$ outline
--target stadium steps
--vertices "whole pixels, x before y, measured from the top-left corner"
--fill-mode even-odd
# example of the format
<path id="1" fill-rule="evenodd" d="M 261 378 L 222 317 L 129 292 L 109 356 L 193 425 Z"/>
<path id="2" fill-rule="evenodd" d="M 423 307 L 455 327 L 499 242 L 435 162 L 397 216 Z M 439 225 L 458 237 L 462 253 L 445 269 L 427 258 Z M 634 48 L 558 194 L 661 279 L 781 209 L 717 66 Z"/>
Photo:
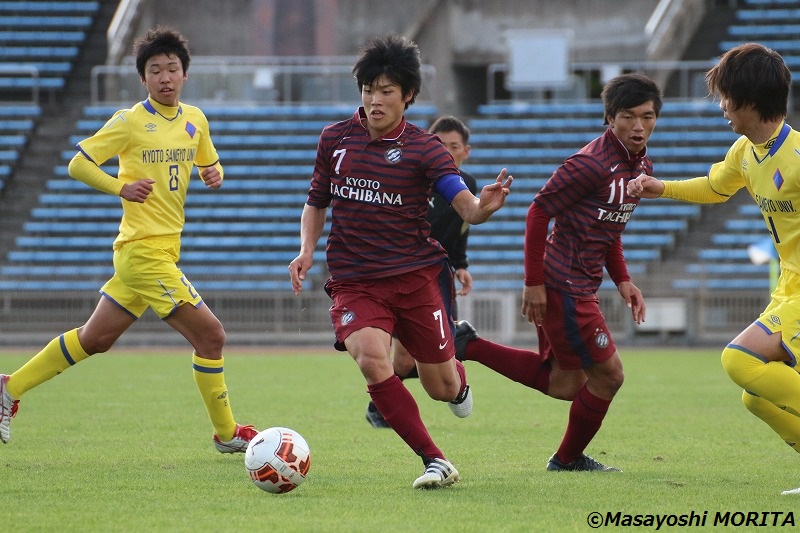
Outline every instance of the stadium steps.
<path id="1" fill-rule="evenodd" d="M 0 24 L 0 41 L 6 46 L 77 47 L 79 51 L 70 73 L 65 76 L 66 85 L 55 94 L 37 104 L 39 111 L 29 138 L 5 184 L 7 189 L 0 192 L 0 223 L 4 229 L 0 234 L 0 265 L 13 244 L 15 236 L 22 231 L 22 226 L 59 159 L 59 150 L 69 148 L 62 144 L 66 136 L 65 132 L 70 132 L 84 105 L 88 104 L 90 71 L 92 67 L 105 61 L 106 45 L 106 31 L 118 4 L 115 0 L 100 0 L 91 24 L 86 30 L 76 31 L 62 29 L 58 31 L 45 31 L 34 28 L 22 31 L 9 29 Z M 0 9 L 14 9 L 16 14 L 38 9 L 69 9 L 70 2 L 50 2 L 38 0 L 34 2 L 17 1 L 0 2 Z M 4 91 L 2 99 L 11 102 L 15 96 Z M 30 105 L 29 92 L 24 103 Z M 83 2 L 75 2 L 75 7 Z"/>

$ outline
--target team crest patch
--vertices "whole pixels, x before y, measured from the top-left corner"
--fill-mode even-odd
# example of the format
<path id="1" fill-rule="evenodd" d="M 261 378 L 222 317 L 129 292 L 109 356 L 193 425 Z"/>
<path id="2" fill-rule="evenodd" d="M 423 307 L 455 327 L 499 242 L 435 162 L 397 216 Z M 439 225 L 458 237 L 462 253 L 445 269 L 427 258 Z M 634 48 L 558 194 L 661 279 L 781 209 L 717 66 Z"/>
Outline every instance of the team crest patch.
<path id="1" fill-rule="evenodd" d="M 401 149 L 397 147 L 390 147 L 385 153 L 385 158 L 389 163 L 395 164 L 401 160 L 403 155 Z"/>
<path id="2" fill-rule="evenodd" d="M 193 138 L 196 132 L 196 128 L 191 122 L 187 121 L 185 127 L 185 131 L 189 134 L 190 138 Z"/>
<path id="3" fill-rule="evenodd" d="M 605 332 L 601 332 L 596 335 L 595 339 L 595 343 L 597 347 L 601 348 L 605 348 L 609 346 L 610 341 L 608 336 Z"/>
<path id="4" fill-rule="evenodd" d="M 355 319 L 355 315 L 354 312 L 348 310 L 342 314 L 340 321 L 342 325 L 346 325 L 350 323 Z"/>

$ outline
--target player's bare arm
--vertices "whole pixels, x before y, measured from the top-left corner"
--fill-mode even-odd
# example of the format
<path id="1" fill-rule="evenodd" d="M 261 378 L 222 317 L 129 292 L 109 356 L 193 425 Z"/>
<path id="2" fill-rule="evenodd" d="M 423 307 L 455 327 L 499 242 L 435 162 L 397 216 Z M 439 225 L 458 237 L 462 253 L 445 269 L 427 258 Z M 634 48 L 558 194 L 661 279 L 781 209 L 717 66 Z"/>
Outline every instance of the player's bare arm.
<path id="1" fill-rule="evenodd" d="M 288 267 L 292 284 L 292 288 L 295 295 L 298 295 L 302 290 L 302 285 L 307 272 L 313 264 L 313 253 L 319 240 L 323 231 L 326 217 L 327 209 L 313 207 L 306 204 L 301 215 L 301 246 L 299 255 L 291 261 Z"/>
<path id="2" fill-rule="evenodd" d="M 641 174 L 636 178 L 628 182 L 627 188 L 627 192 L 629 196 L 645 198 L 658 198 L 663 194 L 664 188 L 663 182 L 653 177 L 646 174 Z"/>
<path id="3" fill-rule="evenodd" d="M 484 186 L 481 191 L 480 197 L 476 197 L 467 189 L 460 191 L 453 199 L 451 204 L 465 222 L 472 224 L 480 224 L 488 220 L 490 216 L 504 205 L 506 198 L 510 192 L 510 187 L 514 178 L 503 168 L 494 183 Z"/>
<path id="4" fill-rule="evenodd" d="M 142 179 L 128 184 L 124 184 L 120 192 L 120 197 L 128 201 L 139 203 L 144 203 L 147 198 L 152 191 L 155 180 L 149 179 Z"/>
<path id="5" fill-rule="evenodd" d="M 618 290 L 626 303 L 627 307 L 631 309 L 633 319 L 638 325 L 645 321 L 645 312 L 646 308 L 643 296 L 640 289 L 631 282 L 627 281 L 619 283 Z"/>
<path id="6" fill-rule="evenodd" d="M 542 285 L 524 286 L 523 290 L 522 305 L 521 311 L 523 317 L 525 317 L 529 323 L 533 323 L 537 325 L 541 325 L 545 316 L 547 304 L 546 286 Z"/>
<path id="7" fill-rule="evenodd" d="M 217 167 L 207 167 L 200 170 L 200 176 L 204 183 L 207 188 L 212 189 L 217 189 L 221 187 L 223 179 L 221 174 Z"/>

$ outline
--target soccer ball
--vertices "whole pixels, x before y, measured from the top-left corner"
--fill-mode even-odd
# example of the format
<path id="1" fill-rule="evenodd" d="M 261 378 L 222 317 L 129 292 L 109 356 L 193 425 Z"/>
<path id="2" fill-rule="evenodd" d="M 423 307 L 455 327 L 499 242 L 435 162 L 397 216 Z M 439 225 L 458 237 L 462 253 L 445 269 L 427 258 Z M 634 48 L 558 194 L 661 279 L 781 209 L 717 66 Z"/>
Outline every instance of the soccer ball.
<path id="1" fill-rule="evenodd" d="M 260 432 L 249 442 L 245 455 L 245 466 L 250 478 L 256 486 L 267 492 L 274 493 L 284 493 L 293 490 L 304 481 L 310 467 L 310 452 L 308 444 L 302 436 L 294 430 L 283 427 L 271 427 Z"/>

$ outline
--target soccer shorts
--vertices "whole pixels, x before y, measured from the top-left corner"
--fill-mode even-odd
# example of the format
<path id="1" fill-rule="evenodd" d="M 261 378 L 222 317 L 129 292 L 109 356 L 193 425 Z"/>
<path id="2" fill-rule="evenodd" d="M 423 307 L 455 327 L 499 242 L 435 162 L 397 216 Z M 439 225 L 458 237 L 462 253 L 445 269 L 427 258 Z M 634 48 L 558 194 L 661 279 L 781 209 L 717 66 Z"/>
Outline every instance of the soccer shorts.
<path id="1" fill-rule="evenodd" d="M 783 345 L 789 357 L 787 364 L 800 372 L 800 367 L 797 363 L 800 355 L 800 274 L 784 269 L 781 273 L 777 286 L 772 295 L 772 300 L 755 322 L 769 333 L 780 333 Z"/>
<path id="2" fill-rule="evenodd" d="M 563 370 L 578 370 L 607 360 L 615 354 L 616 348 L 599 307 L 599 300 L 594 296 L 579 299 L 562 293 L 547 286 L 547 309 L 542 325 L 537 327 L 540 353 L 547 358 L 554 358 Z"/>
<path id="3" fill-rule="evenodd" d="M 330 312 L 336 338 L 336 348 L 345 351 L 344 341 L 352 333 L 366 327 L 375 327 L 390 333 L 395 332 L 398 339 L 415 359 L 423 363 L 441 363 L 450 360 L 455 354 L 453 338 L 455 332 L 451 314 L 452 303 L 455 295 L 452 273 L 445 261 L 410 272 L 385 278 L 358 280 L 328 280 L 325 287 L 333 302 Z"/>
<path id="4" fill-rule="evenodd" d="M 115 274 L 100 290 L 101 294 L 113 301 L 136 318 L 140 317 L 149 306 L 161 319 L 168 318 L 180 305 L 188 303 L 197 307 L 202 303 L 202 299 L 176 264 L 180 255 L 180 241 L 176 239 L 157 239 L 153 238 L 127 242 L 115 246 L 113 260 Z"/>

